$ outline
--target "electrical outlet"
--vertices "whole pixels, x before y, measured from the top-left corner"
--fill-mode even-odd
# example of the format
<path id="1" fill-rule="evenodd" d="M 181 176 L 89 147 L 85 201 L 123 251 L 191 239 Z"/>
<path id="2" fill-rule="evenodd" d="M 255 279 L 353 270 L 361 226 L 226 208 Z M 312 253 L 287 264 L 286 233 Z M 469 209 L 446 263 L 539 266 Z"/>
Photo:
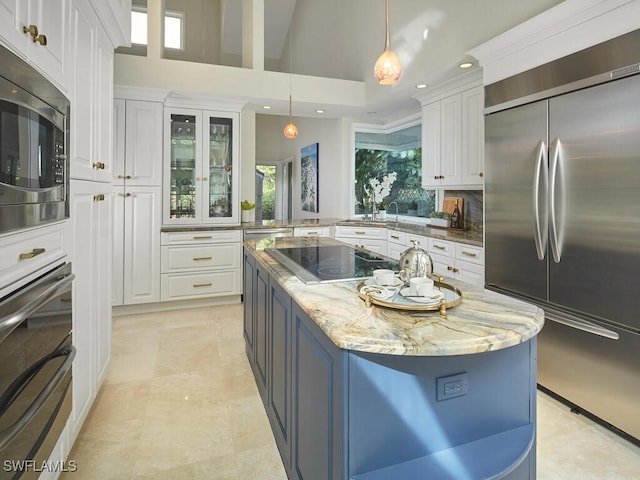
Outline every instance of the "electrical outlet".
<path id="1" fill-rule="evenodd" d="M 468 374 L 465 372 L 460 373 L 444 377 L 440 377 L 436 378 L 436 400 L 439 401 L 445 400 L 466 395 L 468 392 Z"/>

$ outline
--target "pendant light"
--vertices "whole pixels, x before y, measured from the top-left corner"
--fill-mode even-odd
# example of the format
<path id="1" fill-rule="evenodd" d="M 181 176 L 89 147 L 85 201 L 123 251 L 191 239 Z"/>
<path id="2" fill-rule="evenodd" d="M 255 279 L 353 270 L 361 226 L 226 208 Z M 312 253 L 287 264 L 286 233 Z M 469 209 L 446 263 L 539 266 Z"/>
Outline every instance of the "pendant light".
<path id="1" fill-rule="evenodd" d="M 296 126 L 292 121 L 292 93 L 291 95 L 292 87 L 292 42 L 293 26 L 291 23 L 290 34 L 290 46 L 289 50 L 290 60 L 289 64 L 290 70 L 289 95 L 289 119 L 288 123 L 284 128 L 283 132 L 285 137 L 289 139 L 296 138 L 298 134 L 298 130 Z"/>
<path id="2" fill-rule="evenodd" d="M 377 81 L 382 85 L 391 85 L 396 83 L 402 74 L 402 67 L 399 59 L 395 53 L 390 48 L 389 23 L 389 0 L 385 0 L 385 22 L 386 28 L 385 49 L 376 62 L 374 68 L 374 74 Z"/>

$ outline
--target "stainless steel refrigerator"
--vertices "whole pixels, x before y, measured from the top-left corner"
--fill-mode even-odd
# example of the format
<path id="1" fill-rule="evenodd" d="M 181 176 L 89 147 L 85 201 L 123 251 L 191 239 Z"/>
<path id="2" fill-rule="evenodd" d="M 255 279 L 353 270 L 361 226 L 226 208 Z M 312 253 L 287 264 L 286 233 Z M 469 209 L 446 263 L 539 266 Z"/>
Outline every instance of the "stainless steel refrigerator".
<path id="1" fill-rule="evenodd" d="M 485 168 L 485 233 L 486 283 L 489 288 L 538 303 L 545 311 L 546 322 L 538 341 L 538 383 L 579 408 L 597 417 L 637 442 L 640 437 L 640 74 L 640 65 L 629 65 L 628 56 L 622 59 L 608 59 L 617 69 L 578 79 L 559 87 L 553 84 L 576 61 L 576 57 L 557 61 L 535 71 L 487 88 Z M 581 63 L 588 61 L 593 52 L 581 52 Z M 525 96 L 515 100 L 513 92 L 527 92 Z M 602 54 L 606 49 L 604 44 L 593 50 Z"/>

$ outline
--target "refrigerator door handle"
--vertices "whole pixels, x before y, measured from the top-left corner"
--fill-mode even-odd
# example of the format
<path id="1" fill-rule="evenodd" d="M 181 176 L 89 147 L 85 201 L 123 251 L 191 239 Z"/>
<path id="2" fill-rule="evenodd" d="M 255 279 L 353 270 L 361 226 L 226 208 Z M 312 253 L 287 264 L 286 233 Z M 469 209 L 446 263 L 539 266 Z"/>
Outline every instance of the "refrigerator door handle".
<path id="1" fill-rule="evenodd" d="M 571 328 L 577 329 L 588 333 L 615 340 L 619 340 L 619 334 L 614 331 L 582 319 L 575 318 L 567 314 L 549 311 L 545 307 L 545 315 L 546 319 L 562 324 Z"/>
<path id="2" fill-rule="evenodd" d="M 534 227 L 534 237 L 537 254 L 539 260 L 544 260 L 547 248 L 548 228 L 548 173 L 547 148 L 544 141 L 540 141 L 538 145 L 538 152 L 536 158 L 536 162 L 533 183 L 533 205 Z"/>
<path id="3" fill-rule="evenodd" d="M 558 137 L 552 144 L 549 167 L 549 213 L 550 217 L 549 228 L 549 236 L 551 249 L 554 262 L 559 263 L 561 259 L 563 239 L 564 221 L 564 187 L 562 171 L 562 145 Z"/>

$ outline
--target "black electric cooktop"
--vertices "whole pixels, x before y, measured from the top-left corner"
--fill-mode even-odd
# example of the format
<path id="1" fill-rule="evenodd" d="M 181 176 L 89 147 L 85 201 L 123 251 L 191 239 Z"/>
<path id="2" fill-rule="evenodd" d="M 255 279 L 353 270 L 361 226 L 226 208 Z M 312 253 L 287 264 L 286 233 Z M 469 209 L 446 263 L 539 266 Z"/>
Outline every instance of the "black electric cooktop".
<path id="1" fill-rule="evenodd" d="M 291 247 L 264 250 L 279 261 L 300 279 L 307 284 L 345 281 L 372 276 L 375 269 L 391 269 L 395 271 L 399 271 L 399 263 L 372 252 L 358 249 L 345 245 L 333 245 L 329 246 L 313 246 Z"/>

